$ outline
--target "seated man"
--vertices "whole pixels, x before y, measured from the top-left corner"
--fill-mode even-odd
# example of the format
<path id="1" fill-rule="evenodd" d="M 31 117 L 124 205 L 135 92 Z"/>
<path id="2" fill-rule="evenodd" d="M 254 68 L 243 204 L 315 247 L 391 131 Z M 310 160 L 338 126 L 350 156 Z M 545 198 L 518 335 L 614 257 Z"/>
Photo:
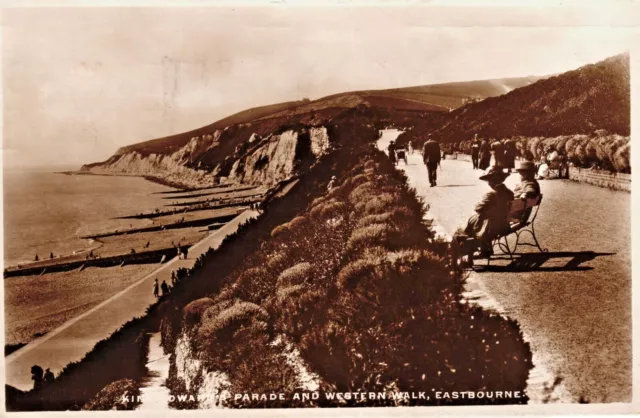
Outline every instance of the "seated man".
<path id="1" fill-rule="evenodd" d="M 536 198 L 540 195 L 540 186 L 536 179 L 536 169 L 535 164 L 529 161 L 519 161 L 516 167 L 516 171 L 521 175 L 521 181 L 514 189 L 514 198 L 524 200 Z M 528 208 L 521 212 L 511 213 L 511 217 L 515 220 L 528 219 L 531 212 L 532 208 Z"/>
<path id="2" fill-rule="evenodd" d="M 514 195 L 503 183 L 508 176 L 501 168 L 493 166 L 480 179 L 487 182 L 491 190 L 485 194 L 481 202 L 478 203 L 475 209 L 476 213 L 469 219 L 465 230 L 465 234 L 480 241 L 480 257 L 489 257 L 492 253 L 492 241 L 500 234 L 509 230 L 509 224 L 508 217 L 511 201 L 513 201 Z"/>

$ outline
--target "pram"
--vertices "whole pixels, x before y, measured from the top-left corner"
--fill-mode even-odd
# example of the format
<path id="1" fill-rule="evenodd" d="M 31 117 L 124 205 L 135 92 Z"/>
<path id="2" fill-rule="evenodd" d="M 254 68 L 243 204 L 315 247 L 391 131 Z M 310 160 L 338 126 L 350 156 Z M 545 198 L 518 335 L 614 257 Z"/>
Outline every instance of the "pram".
<path id="1" fill-rule="evenodd" d="M 404 160 L 406 166 L 407 164 L 408 166 L 408 161 L 407 152 L 403 149 L 397 149 L 396 152 L 396 164 L 400 159 Z"/>

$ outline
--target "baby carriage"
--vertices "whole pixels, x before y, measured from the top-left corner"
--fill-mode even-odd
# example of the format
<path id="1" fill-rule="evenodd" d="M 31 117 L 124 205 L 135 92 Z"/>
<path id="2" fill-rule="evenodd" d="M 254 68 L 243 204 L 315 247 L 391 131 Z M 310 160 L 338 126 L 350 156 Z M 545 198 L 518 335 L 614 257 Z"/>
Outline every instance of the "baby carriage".
<path id="1" fill-rule="evenodd" d="M 404 162 L 406 166 L 408 164 L 408 160 L 407 153 L 405 149 L 399 149 L 397 150 L 396 151 L 396 164 L 401 158 Z"/>

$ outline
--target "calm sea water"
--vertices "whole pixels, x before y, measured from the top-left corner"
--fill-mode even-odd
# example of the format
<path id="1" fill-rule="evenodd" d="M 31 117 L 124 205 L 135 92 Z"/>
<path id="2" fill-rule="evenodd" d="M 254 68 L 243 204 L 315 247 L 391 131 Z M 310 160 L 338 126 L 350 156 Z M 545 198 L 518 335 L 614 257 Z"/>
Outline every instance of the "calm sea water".
<path id="1" fill-rule="evenodd" d="M 83 235 L 132 226 L 141 226 L 149 223 L 149 220 L 114 220 L 115 217 L 147 211 L 160 207 L 169 202 L 162 199 L 163 195 L 153 193 L 171 189 L 140 178 L 57 174 L 46 169 L 10 170 L 4 169 L 3 174 L 4 255 L 6 267 L 34 260 L 36 253 L 41 257 L 48 257 L 51 251 L 56 255 L 66 255 L 93 247 L 96 243 L 78 238 Z"/>

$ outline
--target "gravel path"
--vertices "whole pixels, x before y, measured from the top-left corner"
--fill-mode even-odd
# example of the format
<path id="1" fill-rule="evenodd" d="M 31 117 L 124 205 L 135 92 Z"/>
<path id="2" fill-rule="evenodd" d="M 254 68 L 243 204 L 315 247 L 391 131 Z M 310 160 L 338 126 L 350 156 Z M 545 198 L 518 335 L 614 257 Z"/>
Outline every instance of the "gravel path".
<path id="1" fill-rule="evenodd" d="M 468 282 L 492 301 L 496 309 L 519 322 L 525 337 L 530 342 L 535 366 L 549 371 L 551 375 L 563 379 L 561 401 L 577 401 L 581 398 L 590 402 L 630 402 L 632 385 L 631 322 L 631 194 L 563 180 L 540 181 L 544 197 L 536 223 L 536 231 L 541 244 L 552 253 L 592 251 L 612 255 L 602 255 L 581 264 L 584 270 L 550 271 L 544 268 L 563 266 L 572 257 L 552 258 L 539 268 L 520 272 L 488 271 L 471 273 Z M 430 207 L 427 216 L 433 219 L 438 232 L 449 236 L 465 224 L 475 205 L 489 187 L 477 178 L 481 173 L 467 161 L 445 160 L 438 172 L 438 187 L 429 188 L 426 169 L 418 153 L 410 155 L 408 167 L 402 161 L 398 167 L 407 173 L 410 183 Z M 518 183 L 519 175 L 513 174 L 505 182 L 511 190 Z M 383 149 L 394 133 L 386 131 L 378 145 Z"/>

